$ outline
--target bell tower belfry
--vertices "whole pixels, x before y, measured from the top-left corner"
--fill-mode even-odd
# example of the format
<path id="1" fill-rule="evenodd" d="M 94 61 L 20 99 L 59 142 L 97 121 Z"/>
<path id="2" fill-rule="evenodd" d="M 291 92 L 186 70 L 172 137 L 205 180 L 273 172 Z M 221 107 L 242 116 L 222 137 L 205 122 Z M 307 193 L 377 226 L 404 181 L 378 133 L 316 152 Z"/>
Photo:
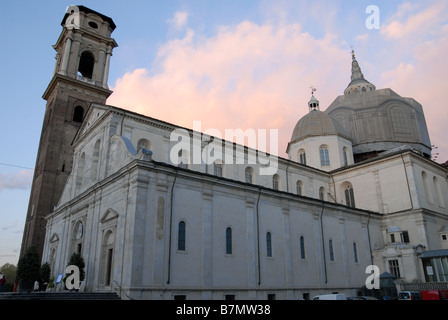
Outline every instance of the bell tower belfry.
<path id="1" fill-rule="evenodd" d="M 78 130 L 91 103 L 105 104 L 108 97 L 112 94 L 107 85 L 110 59 L 113 49 L 118 45 L 111 36 L 116 26 L 112 19 L 83 6 L 69 6 L 61 22 L 62 31 L 56 43 L 53 47 L 56 51 L 56 62 L 53 77 L 43 95 L 43 99 L 47 101 L 31 190 L 22 243 L 21 254 L 31 245 L 36 246 L 41 255 L 45 237 L 45 216 L 52 212 L 58 202 L 67 179 L 72 170 L 73 152 L 72 143 L 75 135 Z"/>

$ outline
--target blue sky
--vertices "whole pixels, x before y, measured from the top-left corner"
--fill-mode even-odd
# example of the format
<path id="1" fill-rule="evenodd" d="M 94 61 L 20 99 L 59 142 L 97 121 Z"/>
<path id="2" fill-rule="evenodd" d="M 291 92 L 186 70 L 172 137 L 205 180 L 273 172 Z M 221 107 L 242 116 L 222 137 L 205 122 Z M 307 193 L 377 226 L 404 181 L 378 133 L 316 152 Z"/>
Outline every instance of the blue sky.
<path id="1" fill-rule="evenodd" d="M 237 109 L 247 116 L 247 126 L 280 127 L 289 137 L 295 123 L 306 111 L 310 84 L 319 88 L 316 94 L 324 109 L 346 88 L 350 75 L 350 50 L 353 46 L 365 77 L 379 88 L 389 87 L 403 96 L 413 97 L 423 105 L 433 144 L 438 146 L 440 161 L 448 160 L 445 123 L 447 119 L 446 103 L 448 96 L 445 77 L 448 71 L 445 59 L 448 52 L 448 8 L 444 0 L 422 1 L 335 1 L 263 0 L 226 1 L 220 0 L 116 1 L 86 0 L 81 3 L 73 3 L 57 0 L 29 1 L 16 0 L 3 3 L 0 15 L 0 35 L 2 40 L 0 89 L 1 94 L 0 159 L 0 266 L 6 262 L 17 263 L 30 190 L 30 183 L 37 152 L 45 106 L 42 96 L 53 74 L 55 53 L 53 47 L 62 29 L 60 23 L 69 4 L 81 4 L 112 18 L 117 26 L 113 36 L 119 45 L 114 51 L 110 67 L 109 86 L 115 91 L 110 100 L 119 107 L 124 107 L 178 124 L 188 126 L 172 114 L 159 112 L 163 107 L 152 106 L 148 95 L 162 85 L 171 86 L 160 80 L 166 76 L 177 79 L 187 88 L 198 89 L 204 82 L 208 85 L 186 96 L 187 113 L 199 120 L 204 105 L 212 100 L 223 115 L 221 125 L 226 127 L 245 126 L 240 120 L 230 121 L 233 116 L 232 109 Z M 380 29 L 368 29 L 365 23 L 369 15 L 365 12 L 368 5 L 376 5 L 380 11 Z M 209 94 L 221 83 L 232 83 L 231 79 L 237 79 L 232 92 L 221 90 L 219 95 Z M 156 101 L 174 107 L 183 103 L 158 94 Z M 271 95 L 264 101 L 274 100 L 269 106 L 256 99 L 261 88 Z M 245 71 L 260 79 L 245 81 Z M 243 42 L 251 40 L 258 48 L 247 48 Z M 219 68 L 219 60 L 228 67 L 228 73 Z M 134 93 L 131 87 L 145 89 Z M 219 125 L 210 120 L 208 126 Z"/>

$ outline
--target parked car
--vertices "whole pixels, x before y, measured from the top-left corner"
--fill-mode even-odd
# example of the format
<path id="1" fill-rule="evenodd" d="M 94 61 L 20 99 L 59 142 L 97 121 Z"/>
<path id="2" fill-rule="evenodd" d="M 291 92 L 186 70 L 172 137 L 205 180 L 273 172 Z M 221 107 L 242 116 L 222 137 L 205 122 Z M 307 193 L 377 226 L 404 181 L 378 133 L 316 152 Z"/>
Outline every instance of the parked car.
<path id="1" fill-rule="evenodd" d="M 421 292 L 417 291 L 403 291 L 398 293 L 398 300 L 422 300 L 422 297 Z"/>
<path id="2" fill-rule="evenodd" d="M 324 295 L 319 295 L 314 297 L 313 300 L 347 300 L 346 295 L 344 294 L 326 294 Z"/>
<path id="3" fill-rule="evenodd" d="M 360 299 L 358 300 L 378 300 L 378 299 L 372 296 L 360 296 L 356 297 Z"/>

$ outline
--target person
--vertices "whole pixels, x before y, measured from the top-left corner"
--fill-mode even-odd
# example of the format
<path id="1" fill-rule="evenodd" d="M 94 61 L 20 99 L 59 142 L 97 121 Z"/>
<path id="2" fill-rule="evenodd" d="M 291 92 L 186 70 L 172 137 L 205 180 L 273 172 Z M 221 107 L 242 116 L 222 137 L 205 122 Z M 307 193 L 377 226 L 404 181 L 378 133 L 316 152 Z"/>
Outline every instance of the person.
<path id="1" fill-rule="evenodd" d="M 0 272 L 0 292 L 4 291 L 3 290 L 3 285 L 5 284 L 6 280 L 6 279 L 3 272 Z"/>
<path id="2" fill-rule="evenodd" d="M 34 283 L 34 291 L 39 291 L 39 282 L 36 280 Z"/>

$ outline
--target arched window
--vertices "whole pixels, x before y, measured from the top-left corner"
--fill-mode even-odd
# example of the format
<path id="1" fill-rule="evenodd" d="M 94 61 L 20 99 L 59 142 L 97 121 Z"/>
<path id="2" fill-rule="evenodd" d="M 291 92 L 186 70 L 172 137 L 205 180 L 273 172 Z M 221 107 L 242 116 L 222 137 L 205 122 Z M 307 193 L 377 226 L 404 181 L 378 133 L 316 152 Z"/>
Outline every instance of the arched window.
<path id="1" fill-rule="evenodd" d="M 161 196 L 158 199 L 157 209 L 156 228 L 156 233 L 157 239 L 162 239 L 164 235 L 165 221 L 165 198 Z"/>
<path id="2" fill-rule="evenodd" d="M 269 232 L 267 232 L 266 237 L 267 254 L 267 257 L 272 257 L 272 244 L 271 233 Z"/>
<path id="3" fill-rule="evenodd" d="M 82 252 L 82 244 L 83 240 L 84 228 L 82 221 L 78 221 L 75 225 L 73 232 L 73 244 L 72 250 L 73 252 L 81 254 Z"/>
<path id="4" fill-rule="evenodd" d="M 302 195 L 303 191 L 303 182 L 299 180 L 298 180 L 296 184 L 297 192 L 298 195 Z"/>
<path id="5" fill-rule="evenodd" d="M 443 195 L 441 189 L 440 184 L 437 178 L 437 177 L 434 176 L 433 179 L 433 181 L 436 193 L 436 197 L 438 201 L 439 206 L 441 207 L 445 207 L 444 202 Z"/>
<path id="6" fill-rule="evenodd" d="M 301 259 L 305 259 L 305 245 L 304 238 L 302 235 L 300 238 L 300 251 Z"/>
<path id="7" fill-rule="evenodd" d="M 321 166 L 330 166 L 330 162 L 329 155 L 328 147 L 326 145 L 322 145 L 321 147 L 320 145 L 320 152 Z"/>
<path id="8" fill-rule="evenodd" d="M 324 187 L 320 187 L 319 190 L 319 199 L 321 200 L 325 200 L 325 189 Z"/>
<path id="9" fill-rule="evenodd" d="M 81 123 L 83 121 L 84 109 L 84 108 L 80 106 L 76 106 L 74 109 L 73 117 L 73 121 L 76 122 Z"/>
<path id="10" fill-rule="evenodd" d="M 347 148 L 345 147 L 343 147 L 343 160 L 344 164 L 342 165 L 347 166 L 348 164 L 348 159 Z"/>
<path id="11" fill-rule="evenodd" d="M 223 164 L 219 161 L 215 161 L 213 164 L 214 175 L 218 177 L 222 177 L 223 175 Z"/>
<path id="12" fill-rule="evenodd" d="M 299 153 L 299 163 L 302 164 L 306 165 L 306 153 L 304 149 L 300 149 L 298 153 Z"/>
<path id="13" fill-rule="evenodd" d="M 273 189 L 275 190 L 279 190 L 279 182 L 280 180 L 278 175 L 276 174 L 274 174 L 273 177 Z"/>
<path id="14" fill-rule="evenodd" d="M 331 239 L 329 241 L 329 251 L 330 261 L 334 261 L 334 256 L 333 243 Z"/>
<path id="15" fill-rule="evenodd" d="M 227 229 L 226 227 L 226 254 L 232 254 L 232 230 L 229 226 Z"/>
<path id="16" fill-rule="evenodd" d="M 186 243 L 186 225 L 184 221 L 180 221 L 178 227 L 178 250 L 181 251 L 185 251 Z"/>
<path id="17" fill-rule="evenodd" d="M 94 146 L 93 154 L 92 159 L 91 174 L 91 178 L 93 179 L 97 179 L 98 173 L 99 162 L 100 146 L 101 141 L 99 140 L 97 140 Z"/>
<path id="18" fill-rule="evenodd" d="M 427 173 L 424 171 L 422 171 L 422 178 L 424 186 L 426 196 L 427 200 L 430 204 L 433 204 L 434 202 L 433 196 L 431 191 L 431 187 Z"/>
<path id="19" fill-rule="evenodd" d="M 355 207 L 355 201 L 353 188 L 351 184 L 347 183 L 347 184 L 344 191 L 345 193 L 346 205 L 350 207 Z"/>
<path id="20" fill-rule="evenodd" d="M 82 153 L 82 154 L 78 161 L 78 167 L 76 173 L 76 192 L 79 192 L 79 190 L 81 187 L 83 180 L 84 171 L 85 163 L 85 153 Z"/>
<path id="21" fill-rule="evenodd" d="M 254 169 L 251 167 L 247 167 L 245 170 L 245 182 L 248 183 L 253 184 Z"/>
<path id="22" fill-rule="evenodd" d="M 139 139 L 137 143 L 137 152 L 141 150 L 139 149 L 143 149 L 142 148 L 150 150 L 151 146 L 151 144 L 149 140 L 142 138 L 143 139 Z"/>
<path id="23" fill-rule="evenodd" d="M 179 149 L 178 156 L 179 162 L 178 167 L 186 169 L 188 169 L 188 166 L 190 162 L 189 159 L 189 155 L 188 151 L 181 149 L 180 151 Z"/>
<path id="24" fill-rule="evenodd" d="M 92 79 L 95 59 L 92 53 L 88 51 L 84 51 L 81 55 L 78 69 L 78 73 L 83 77 L 87 78 Z"/>

